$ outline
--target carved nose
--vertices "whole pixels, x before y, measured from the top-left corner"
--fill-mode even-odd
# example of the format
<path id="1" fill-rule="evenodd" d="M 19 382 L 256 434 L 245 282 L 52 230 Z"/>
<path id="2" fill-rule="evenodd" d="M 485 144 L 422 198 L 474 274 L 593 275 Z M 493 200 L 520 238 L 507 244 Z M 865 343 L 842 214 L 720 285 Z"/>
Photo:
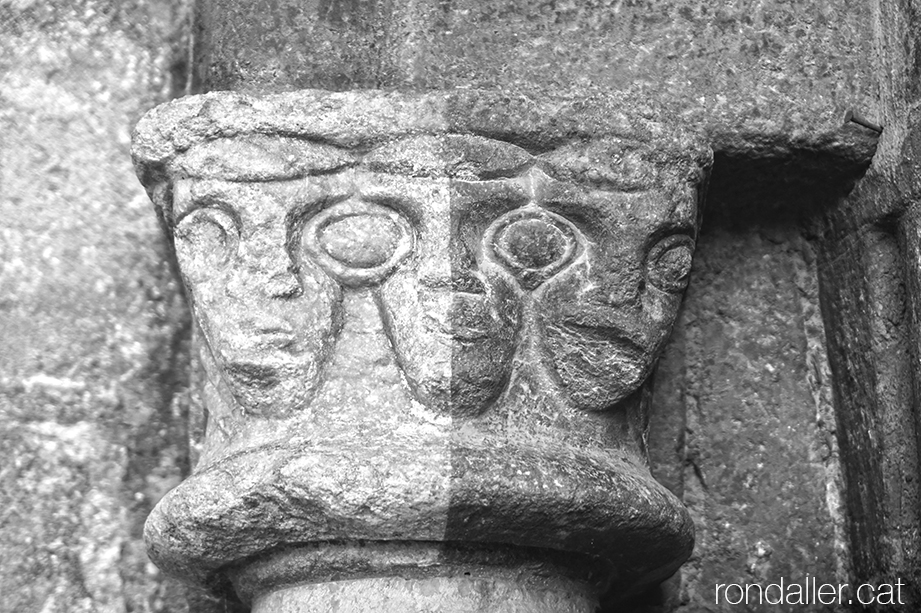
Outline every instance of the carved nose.
<path id="1" fill-rule="evenodd" d="M 274 273 L 265 281 L 265 294 L 273 298 L 292 298 L 300 296 L 302 292 L 300 281 L 295 271 L 291 269 L 288 269 Z"/>
<path id="2" fill-rule="evenodd" d="M 252 251 L 249 255 L 248 273 L 251 292 L 260 292 L 264 295 L 271 298 L 292 298 L 300 295 L 302 291 L 299 273 L 285 247 L 269 246 L 262 245 L 262 249 Z"/>
<path id="3" fill-rule="evenodd" d="M 641 292 L 641 280 L 638 275 L 625 274 L 621 276 L 615 275 L 610 275 L 604 281 L 602 287 L 605 301 L 608 305 L 615 306 L 627 305 L 635 302 L 639 299 Z"/>

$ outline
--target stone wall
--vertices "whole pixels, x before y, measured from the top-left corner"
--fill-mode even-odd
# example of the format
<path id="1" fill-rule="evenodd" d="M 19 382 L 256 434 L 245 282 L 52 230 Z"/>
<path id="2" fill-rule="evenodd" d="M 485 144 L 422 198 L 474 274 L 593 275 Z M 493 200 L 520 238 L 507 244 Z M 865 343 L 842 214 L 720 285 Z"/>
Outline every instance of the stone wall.
<path id="1" fill-rule="evenodd" d="M 0 591 L 3 611 L 70 612 L 185 611 L 185 596 L 149 563 L 139 534 L 149 508 L 189 470 L 182 397 L 187 367 L 183 349 L 189 320 L 180 290 L 170 271 L 168 253 L 144 191 L 135 178 L 129 155 L 130 129 L 143 112 L 186 85 L 173 79 L 174 43 L 181 34 L 184 10 L 179 2 L 63 1 L 27 1 L 0 2 L 0 278 L 0 444 L 4 460 L 0 478 Z"/>
<path id="2" fill-rule="evenodd" d="M 913 58 L 909 2 L 823 1 L 726 4 L 666 2 L 568 3 L 414 3 L 412 8 L 365 2 L 247 2 L 222 14 L 200 1 L 197 18 L 211 24 L 206 37 L 193 26 L 193 6 L 179 0 L 0 0 L 0 358 L 0 446 L 7 461 L 0 470 L 0 612 L 221 611 L 228 607 L 161 577 L 144 552 L 140 526 L 155 502 L 189 472 L 194 452 L 188 443 L 196 415 L 188 394 L 189 317 L 150 203 L 131 170 L 128 132 L 146 109 L 189 90 L 193 80 L 223 85 L 221 69 L 245 50 L 305 68 L 293 84 L 343 89 L 386 84 L 419 89 L 460 85 L 568 93 L 626 87 L 658 98 L 693 125 L 713 133 L 718 152 L 705 224 L 686 304 L 658 372 L 650 446 L 653 472 L 690 507 L 697 529 L 697 551 L 677 577 L 636 606 L 648 610 L 712 610 L 713 585 L 801 578 L 883 580 L 917 573 L 917 452 L 913 416 L 916 356 L 906 258 L 912 227 L 898 221 L 914 190 L 893 197 L 893 176 L 910 186 L 911 169 L 900 165 L 915 140 L 911 126 Z M 821 167 L 825 151 L 802 145 L 805 133 L 830 134 L 851 105 L 888 124 L 872 174 L 844 203 L 820 184 L 801 189 L 804 160 Z M 275 28 L 241 28 L 217 39 L 232 18 L 253 26 L 285 4 L 293 12 Z M 300 47 L 284 29 L 301 18 L 317 31 Z M 270 81 L 255 72 L 247 87 L 257 90 Z M 189 70 L 191 49 L 198 49 L 196 76 Z M 357 62 L 371 71 L 354 76 Z"/>

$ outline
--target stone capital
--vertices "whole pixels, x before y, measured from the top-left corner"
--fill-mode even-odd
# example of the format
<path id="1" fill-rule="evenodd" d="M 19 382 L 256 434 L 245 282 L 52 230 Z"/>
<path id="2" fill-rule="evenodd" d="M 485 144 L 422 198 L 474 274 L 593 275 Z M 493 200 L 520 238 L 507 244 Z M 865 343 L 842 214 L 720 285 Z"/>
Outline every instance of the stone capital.
<path id="1" fill-rule="evenodd" d="M 439 593 L 451 611 L 592 611 L 604 595 L 623 596 L 668 577 L 690 555 L 693 527 L 681 502 L 651 478 L 645 461 L 645 435 L 649 382 L 687 286 L 711 152 L 705 143 L 643 105 L 619 97 L 533 100 L 507 93 L 471 90 L 409 94 L 363 91 L 340 93 L 309 90 L 259 97 L 222 92 L 184 98 L 154 109 L 137 125 L 133 150 L 136 167 L 170 234 L 196 322 L 208 422 L 202 457 L 192 476 L 161 500 L 145 526 L 150 556 L 166 572 L 219 589 L 231 588 L 258 611 L 330 611 L 331 599 L 344 598 L 343 610 L 426 610 L 426 594 Z M 374 593 L 389 609 L 366 608 L 360 595 Z"/>

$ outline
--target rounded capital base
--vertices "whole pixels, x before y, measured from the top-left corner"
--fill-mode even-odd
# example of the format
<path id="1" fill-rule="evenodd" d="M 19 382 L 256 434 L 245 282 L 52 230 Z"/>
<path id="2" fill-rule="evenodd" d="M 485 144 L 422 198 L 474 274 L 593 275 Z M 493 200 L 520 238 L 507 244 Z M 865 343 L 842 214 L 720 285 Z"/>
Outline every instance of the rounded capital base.
<path id="1" fill-rule="evenodd" d="M 463 577 L 440 577 L 413 579 L 385 577 L 307 584 L 283 588 L 260 596 L 253 602 L 252 613 L 327 613 L 331 611 L 342 613 L 433 613 L 437 612 L 464 613 L 594 613 L 598 601 L 586 593 L 580 593 L 571 583 L 547 578 L 544 585 L 538 586 L 505 578 Z"/>

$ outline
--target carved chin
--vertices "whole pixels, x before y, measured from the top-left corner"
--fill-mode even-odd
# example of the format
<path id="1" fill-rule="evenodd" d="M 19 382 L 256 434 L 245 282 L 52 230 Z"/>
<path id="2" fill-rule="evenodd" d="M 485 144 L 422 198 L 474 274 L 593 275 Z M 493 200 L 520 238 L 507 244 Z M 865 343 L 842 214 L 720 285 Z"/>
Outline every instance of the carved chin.
<path id="1" fill-rule="evenodd" d="M 317 369 L 309 366 L 286 364 L 261 364 L 245 362 L 233 362 L 226 365 L 223 370 L 223 376 L 234 398 L 244 411 L 265 417 L 282 417 L 299 408 L 306 406 L 309 402 L 318 382 Z"/>
<path id="2" fill-rule="evenodd" d="M 468 321 L 462 322 L 455 321 L 445 326 L 431 321 L 413 327 L 409 322 L 394 322 L 390 331 L 398 359 L 411 390 L 418 401 L 436 411 L 456 416 L 473 416 L 482 413 L 501 393 L 509 376 L 514 348 L 514 328 L 498 326 L 492 321 Z"/>
<path id="3" fill-rule="evenodd" d="M 566 325 L 550 324 L 544 329 L 545 363 L 549 369 L 557 375 L 561 388 L 579 408 L 590 410 L 603 410 L 617 404 L 638 389 L 650 372 L 653 361 L 649 353 L 636 343 L 613 331 L 601 329 L 574 329 Z"/>
<path id="4" fill-rule="evenodd" d="M 416 285 L 414 281 L 405 281 L 400 285 L 395 283 L 384 285 L 380 305 L 387 332 L 395 351 L 398 361 L 415 399 L 434 411 L 455 416 L 474 416 L 483 412 L 502 392 L 508 379 L 516 344 L 518 317 L 511 302 L 501 301 L 504 310 L 500 312 L 486 294 L 457 291 L 434 290 Z"/>
<path id="5" fill-rule="evenodd" d="M 471 417 L 481 414 L 502 392 L 508 379 L 511 363 L 512 347 L 489 342 L 481 342 L 473 345 L 455 342 L 451 349 L 450 358 L 434 369 L 430 369 L 423 358 L 404 364 L 404 371 L 414 396 L 423 404 L 436 411 L 456 417 Z"/>

